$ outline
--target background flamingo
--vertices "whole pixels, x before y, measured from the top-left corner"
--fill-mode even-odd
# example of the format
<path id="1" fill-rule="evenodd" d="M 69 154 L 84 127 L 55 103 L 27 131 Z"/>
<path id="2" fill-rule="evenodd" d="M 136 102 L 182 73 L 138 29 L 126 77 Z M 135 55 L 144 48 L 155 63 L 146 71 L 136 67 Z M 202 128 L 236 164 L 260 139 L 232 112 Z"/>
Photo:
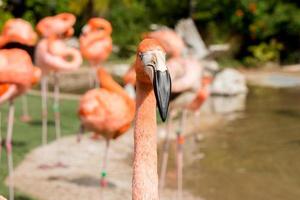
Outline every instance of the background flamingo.
<path id="1" fill-rule="evenodd" d="M 112 139 L 116 139 L 130 128 L 131 122 L 133 121 L 135 109 L 135 105 L 134 100 L 130 98 L 128 94 L 124 91 L 122 87 L 112 79 L 111 75 L 106 72 L 104 68 L 99 68 L 98 71 L 99 80 L 101 80 L 101 88 L 93 89 L 84 94 L 80 101 L 79 112 L 79 116 L 84 127 L 104 137 L 106 141 L 106 150 L 104 154 L 103 164 L 102 168 L 101 177 L 101 186 L 106 186 L 106 169 L 107 157 L 109 145 L 109 141 Z"/>
<path id="2" fill-rule="evenodd" d="M 176 131 L 176 135 L 177 137 L 176 142 L 177 146 L 176 151 L 176 166 L 177 188 L 177 198 L 182 200 L 182 192 L 183 184 L 182 186 L 183 168 L 183 148 L 184 140 L 183 133 L 185 130 L 186 126 L 187 112 L 195 112 L 201 108 L 203 104 L 207 99 L 210 95 L 210 91 L 209 87 L 210 87 L 212 81 L 212 77 L 207 74 L 201 78 L 201 85 L 196 92 L 197 93 L 192 93 L 193 98 L 189 101 L 186 100 L 191 98 L 191 94 L 189 93 L 182 94 L 179 98 L 184 98 L 184 104 L 176 101 L 171 103 L 171 107 L 182 108 L 180 122 L 178 128 Z M 171 131 L 171 122 L 172 121 L 168 120 L 167 125 L 166 137 L 164 142 L 163 149 L 162 162 L 160 174 L 160 189 L 161 191 L 164 187 L 166 174 L 168 159 L 170 140 L 169 136 Z M 174 111 L 172 114 L 175 115 Z M 177 100 L 180 101 L 180 99 Z"/>
<path id="3" fill-rule="evenodd" d="M 158 41 L 151 39 L 145 39 L 139 44 L 135 66 L 137 82 L 136 86 L 137 88 L 137 106 L 135 122 L 134 137 L 134 153 L 133 172 L 132 195 L 133 200 L 147 199 L 158 200 L 158 186 L 157 163 L 157 146 L 156 133 L 157 129 L 156 120 L 156 105 L 158 106 L 161 118 L 164 122 L 167 116 L 171 87 L 171 79 L 166 67 L 165 58 L 165 53 L 162 47 L 160 46 Z"/>
<path id="4" fill-rule="evenodd" d="M 84 58 L 88 60 L 90 64 L 93 68 L 91 72 L 91 78 L 90 85 L 94 85 L 98 86 L 99 85 L 96 74 L 97 67 L 100 67 L 101 63 L 108 58 L 112 51 L 112 37 L 111 39 L 112 28 L 111 23 L 106 20 L 102 18 L 91 18 L 82 30 L 82 33 L 80 37 L 80 50 Z M 96 83 L 92 84 L 93 80 Z"/>
<path id="5" fill-rule="evenodd" d="M 144 38 L 150 38 L 158 40 L 166 52 L 170 57 L 179 57 L 183 55 L 186 47 L 183 40 L 182 39 L 174 30 L 167 28 L 162 28 L 162 29 L 144 34 Z"/>
<path id="6" fill-rule="evenodd" d="M 162 29 L 157 31 L 151 32 L 145 35 L 146 38 L 150 38 L 157 39 L 166 51 L 170 58 L 167 62 L 167 64 L 172 80 L 172 102 L 176 101 L 177 97 L 181 95 L 185 95 L 184 93 L 188 91 L 196 91 L 200 94 L 199 99 L 203 93 L 203 90 L 206 90 L 206 85 L 202 85 L 202 81 L 198 81 L 202 78 L 202 72 L 203 68 L 196 58 L 190 57 L 181 57 L 184 55 L 186 47 L 181 37 L 176 34 L 176 32 L 170 29 Z M 182 165 L 183 167 L 182 158 L 182 147 L 184 139 L 182 135 L 183 126 L 185 125 L 186 113 L 185 108 L 182 114 L 180 124 L 180 130 L 176 132 L 177 142 L 177 149 L 176 153 L 177 161 L 176 165 L 177 171 L 177 191 L 178 199 L 182 199 Z M 169 142 L 169 135 L 171 124 L 171 118 L 168 121 L 165 140 L 162 154 L 162 163 L 160 173 L 160 190 L 162 190 L 164 186 L 168 156 Z M 172 117 L 175 113 L 175 107 L 171 102 L 170 112 Z M 190 108 L 198 106 L 200 100 L 196 98 Z M 127 77 L 129 76 L 127 73 Z"/>
<path id="7" fill-rule="evenodd" d="M 11 19 L 6 21 L 3 27 L 2 32 L 0 36 L 0 48 L 3 49 L 19 48 L 27 51 L 31 57 L 32 58 L 33 58 L 34 48 L 35 43 L 36 45 L 37 39 L 37 35 L 33 29 L 30 23 L 22 19 L 18 18 L 16 19 Z M 31 121 L 30 120 L 30 118 L 28 110 L 28 104 L 26 95 L 22 95 L 22 113 L 21 120 L 25 122 Z"/>
<path id="8" fill-rule="evenodd" d="M 25 51 L 18 49 L 11 49 L 9 50 L 0 50 L 0 83 L 2 90 L 0 98 L 0 105 L 6 101 L 10 101 L 9 102 L 8 124 L 7 129 L 6 144 L 8 163 L 10 181 L 9 194 L 9 199 L 12 200 L 14 199 L 14 195 L 12 178 L 13 172 L 12 146 L 13 123 L 14 119 L 14 106 L 13 102 L 16 97 L 20 95 L 25 93 L 30 87 L 30 86 L 38 81 L 41 73 L 37 68 L 33 67 L 32 62 L 29 55 Z"/>
<path id="9" fill-rule="evenodd" d="M 70 71 L 79 68 L 82 62 L 82 59 L 79 51 L 75 48 L 67 47 L 63 40 L 64 39 L 72 35 L 74 31 L 72 27 L 76 20 L 74 15 L 67 13 L 63 13 L 55 16 L 47 17 L 43 19 L 38 23 L 36 28 L 44 38 L 38 43 L 35 55 L 36 60 L 36 64 L 41 67 L 43 75 L 42 82 L 42 107 L 43 111 L 42 115 L 43 119 L 43 125 L 42 138 L 43 144 L 47 144 L 47 92 L 48 88 L 47 79 L 49 73 L 54 72 L 55 79 L 54 94 L 54 103 L 55 123 L 56 137 L 59 138 L 61 134 L 60 118 L 59 107 L 59 82 L 57 73 Z"/>

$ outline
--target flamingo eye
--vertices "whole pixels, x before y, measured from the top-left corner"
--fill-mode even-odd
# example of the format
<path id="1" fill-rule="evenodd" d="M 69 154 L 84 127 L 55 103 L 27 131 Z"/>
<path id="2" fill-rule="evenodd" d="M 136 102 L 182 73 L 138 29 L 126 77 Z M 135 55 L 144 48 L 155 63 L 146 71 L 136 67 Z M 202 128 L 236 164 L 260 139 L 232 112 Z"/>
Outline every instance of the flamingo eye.
<path id="1" fill-rule="evenodd" d="M 143 60 L 143 55 L 144 54 L 140 53 L 138 54 L 141 60 Z"/>

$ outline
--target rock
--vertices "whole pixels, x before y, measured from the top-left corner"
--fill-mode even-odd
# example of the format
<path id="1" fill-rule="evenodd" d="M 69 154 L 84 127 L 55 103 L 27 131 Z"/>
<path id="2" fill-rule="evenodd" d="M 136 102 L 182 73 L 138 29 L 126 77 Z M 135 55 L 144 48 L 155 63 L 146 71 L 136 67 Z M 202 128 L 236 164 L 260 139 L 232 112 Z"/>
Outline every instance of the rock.
<path id="1" fill-rule="evenodd" d="M 202 59 L 208 55 L 209 53 L 209 51 L 206 46 L 198 31 L 194 22 L 191 18 L 187 18 L 189 19 L 183 19 L 179 21 L 175 28 L 176 32 L 181 36 L 189 48 L 188 50 L 188 54 L 191 55 L 195 56 L 198 59 Z"/>
<path id="2" fill-rule="evenodd" d="M 215 113 L 222 114 L 230 113 L 234 112 L 241 111 L 245 110 L 246 104 L 245 106 L 246 100 L 246 94 L 238 94 L 240 95 L 230 96 L 214 96 L 210 99 L 213 110 Z"/>
<path id="3" fill-rule="evenodd" d="M 220 70 L 219 67 L 218 61 L 217 63 L 215 60 L 201 60 L 200 63 L 203 67 L 206 70 L 212 73 L 216 73 Z"/>
<path id="4" fill-rule="evenodd" d="M 228 68 L 217 74 L 211 88 L 211 93 L 215 95 L 223 95 L 230 96 L 240 94 L 246 94 L 248 91 L 245 78 L 241 73 L 234 69 Z"/>

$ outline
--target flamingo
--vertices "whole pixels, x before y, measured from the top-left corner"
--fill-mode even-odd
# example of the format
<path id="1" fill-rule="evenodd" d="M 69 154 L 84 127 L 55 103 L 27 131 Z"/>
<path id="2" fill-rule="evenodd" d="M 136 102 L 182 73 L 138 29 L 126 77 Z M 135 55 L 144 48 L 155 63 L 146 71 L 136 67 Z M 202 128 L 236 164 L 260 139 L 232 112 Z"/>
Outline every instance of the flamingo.
<path id="1" fill-rule="evenodd" d="M 189 90 L 196 90 L 199 86 L 199 79 L 202 73 L 202 69 L 198 62 L 195 58 L 191 57 L 187 57 L 185 58 L 181 57 L 184 53 L 185 48 L 186 48 L 184 43 L 181 37 L 176 34 L 176 32 L 168 28 L 166 28 L 159 30 L 155 31 L 144 34 L 144 38 L 150 38 L 155 39 L 160 42 L 161 45 L 164 49 L 167 54 L 170 58 L 168 59 L 167 64 L 172 80 L 174 80 L 172 86 L 172 93 L 178 93 L 176 94 L 182 93 Z M 123 77 L 124 82 L 127 84 L 135 85 L 135 75 L 134 66 L 132 66 Z"/>
<path id="2" fill-rule="evenodd" d="M 179 125 L 179 129 L 176 132 L 176 137 L 177 135 L 176 142 L 177 146 L 176 151 L 176 166 L 177 188 L 177 195 L 178 199 L 182 199 L 182 192 L 183 184 L 182 186 L 183 164 L 183 150 L 184 138 L 182 134 L 185 129 L 186 125 L 187 111 L 195 112 L 201 108 L 203 104 L 207 99 L 210 95 L 210 86 L 212 82 L 212 78 L 210 74 L 205 74 L 201 79 L 201 85 L 195 93 L 190 93 L 182 94 L 176 99 L 171 103 L 171 108 L 178 107 L 182 107 L 181 117 Z M 168 159 L 169 145 L 170 141 L 169 137 L 171 126 L 170 119 L 167 124 L 167 129 L 166 136 L 163 147 L 162 163 L 160 173 L 160 182 L 159 180 L 160 191 L 163 189 L 165 181 Z M 182 105 L 181 98 L 186 99 Z"/>
<path id="3" fill-rule="evenodd" d="M 162 29 L 147 33 L 144 34 L 144 38 L 150 38 L 155 39 L 159 41 L 161 45 L 169 56 L 174 57 L 178 57 L 182 56 L 184 52 L 186 47 L 183 40 L 182 39 L 174 30 L 168 28 L 164 28 Z"/>
<path id="4" fill-rule="evenodd" d="M 137 54 L 135 63 L 136 77 L 136 86 L 137 90 L 136 105 L 137 107 L 136 112 L 134 134 L 134 153 L 133 170 L 132 193 L 132 200 L 138 200 L 145 199 L 158 200 L 158 185 L 157 162 L 157 142 L 156 133 L 157 129 L 156 118 L 156 104 L 157 106 L 162 120 L 165 121 L 167 117 L 171 88 L 171 79 L 166 66 L 165 58 L 166 54 L 164 50 L 157 40 L 151 39 L 144 39 L 138 46 Z"/>
<path id="5" fill-rule="evenodd" d="M 6 21 L 3 27 L 2 32 L 0 36 L 0 48 L 3 49 L 19 48 L 27 51 L 31 56 L 32 58 L 33 54 L 33 48 L 37 41 L 37 35 L 35 31 L 33 29 L 30 23 L 22 19 L 18 18 L 14 19 L 10 19 Z M 27 122 L 31 119 L 29 115 L 28 109 L 28 105 L 26 95 L 22 95 L 22 113 L 21 120 L 25 122 Z"/>
<path id="6" fill-rule="evenodd" d="M 195 59 L 191 57 L 186 58 L 176 57 L 172 57 L 167 61 L 167 65 L 169 70 L 169 72 L 173 81 L 172 88 L 172 93 L 174 94 L 178 94 L 182 93 L 186 91 L 196 91 L 198 87 L 202 84 L 199 81 L 202 75 L 202 67 L 200 63 Z M 134 65 L 130 67 L 123 77 L 124 82 L 127 84 L 133 85 L 133 87 L 136 83 L 136 74 L 134 70 Z"/>
<path id="7" fill-rule="evenodd" d="M 101 135 L 105 138 L 106 142 L 106 148 L 104 156 L 102 169 L 101 176 L 101 186 L 105 187 L 107 183 L 105 179 L 106 175 L 106 169 L 107 157 L 109 145 L 109 141 L 112 139 L 116 139 L 124 133 L 129 129 L 134 117 L 135 107 L 135 103 L 133 99 L 129 97 L 129 96 L 120 85 L 113 80 L 110 74 L 106 72 L 105 68 L 98 68 L 97 72 L 98 76 L 101 81 L 101 88 L 96 88 L 91 90 L 84 94 L 80 101 L 79 112 L 79 116 L 84 127 L 92 131 L 96 134 Z"/>
<path id="8" fill-rule="evenodd" d="M 202 95 L 201 90 L 207 86 L 203 85 L 201 88 L 201 82 L 198 82 L 202 76 L 202 67 L 196 59 L 192 57 L 182 57 L 185 51 L 186 47 L 181 37 L 176 34 L 176 32 L 170 29 L 161 29 L 144 35 L 146 38 L 150 38 L 157 39 L 166 51 L 170 58 L 167 62 L 167 64 L 172 80 L 172 93 L 173 95 L 172 102 L 176 101 L 177 97 L 187 91 L 196 91 L 200 88 L 198 92 Z M 182 199 L 182 146 L 184 140 L 180 129 L 177 133 L 177 149 L 176 153 L 177 161 L 177 193 L 178 199 Z M 163 190 L 166 171 L 167 162 L 168 158 L 169 136 L 170 128 L 171 124 L 171 120 L 168 120 L 167 127 L 167 132 L 164 144 L 163 150 L 162 163 L 160 173 L 160 182 L 159 180 L 160 191 Z M 185 109 L 182 113 L 181 122 L 181 127 L 184 126 L 186 115 Z M 199 102 L 197 97 L 189 107 L 190 109 L 194 106 L 198 105 Z M 173 114 L 173 109 L 176 107 L 171 105 L 170 109 L 171 117 Z M 127 78 L 129 76 L 130 70 L 127 74 Z"/>
<path id="9" fill-rule="evenodd" d="M 124 75 L 122 78 L 124 83 L 125 83 L 125 86 L 124 87 L 127 92 L 131 97 L 135 99 L 135 91 L 136 77 L 135 68 L 133 64 Z"/>
<path id="10" fill-rule="evenodd" d="M 108 58 L 112 51 L 112 37 L 111 39 L 112 27 L 110 22 L 102 18 L 96 17 L 98 18 L 91 18 L 82 30 L 82 33 L 79 40 L 80 42 L 80 50 L 83 57 L 89 61 L 90 65 L 95 69 L 90 72 L 92 72 L 91 77 L 94 77 L 96 73 L 95 72 L 100 65 L 104 61 Z M 95 78 L 91 78 L 91 80 L 95 80 L 95 85 L 98 86 L 100 81 Z M 90 81 L 90 85 L 92 85 L 92 81 Z"/>
<path id="11" fill-rule="evenodd" d="M 54 96 L 54 105 L 53 107 L 55 115 L 55 122 L 56 138 L 60 138 L 61 133 L 59 107 L 59 82 L 57 72 L 66 72 L 75 70 L 81 66 L 82 60 L 80 53 L 77 49 L 70 47 L 66 46 L 63 40 L 64 39 L 71 36 L 74 32 L 72 27 L 76 20 L 74 15 L 67 13 L 62 13 L 57 15 L 44 18 L 37 24 L 36 28 L 44 38 L 38 43 L 35 54 L 36 63 L 42 70 L 43 75 L 42 82 L 42 107 L 43 111 L 42 115 L 43 119 L 43 123 L 42 140 L 43 144 L 47 144 L 47 89 L 48 91 L 47 77 L 49 73 L 54 72 L 55 77 Z"/>
<path id="12" fill-rule="evenodd" d="M 39 69 L 33 66 L 31 59 L 27 52 L 19 49 L 11 49 L 7 50 L 0 50 L 0 84 L 1 88 L 0 105 L 7 101 L 9 102 L 8 124 L 7 128 L 6 145 L 10 181 L 9 194 L 9 199 L 12 200 L 14 199 L 14 195 L 12 178 L 13 172 L 12 146 L 13 123 L 14 121 L 14 99 L 24 93 L 34 84 L 39 80 L 41 73 Z"/>

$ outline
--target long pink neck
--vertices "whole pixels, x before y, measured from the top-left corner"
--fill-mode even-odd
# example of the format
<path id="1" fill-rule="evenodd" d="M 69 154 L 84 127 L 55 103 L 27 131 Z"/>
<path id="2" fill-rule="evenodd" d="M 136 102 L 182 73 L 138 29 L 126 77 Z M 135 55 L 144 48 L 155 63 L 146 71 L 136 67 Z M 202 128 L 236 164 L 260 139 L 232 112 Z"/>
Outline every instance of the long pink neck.
<path id="1" fill-rule="evenodd" d="M 134 152 L 133 173 L 132 196 L 132 200 L 158 200 L 158 185 L 157 162 L 157 136 L 156 132 L 157 128 L 156 121 L 156 102 L 154 92 L 151 84 L 137 82 L 137 106 L 135 123 L 134 136 Z"/>

